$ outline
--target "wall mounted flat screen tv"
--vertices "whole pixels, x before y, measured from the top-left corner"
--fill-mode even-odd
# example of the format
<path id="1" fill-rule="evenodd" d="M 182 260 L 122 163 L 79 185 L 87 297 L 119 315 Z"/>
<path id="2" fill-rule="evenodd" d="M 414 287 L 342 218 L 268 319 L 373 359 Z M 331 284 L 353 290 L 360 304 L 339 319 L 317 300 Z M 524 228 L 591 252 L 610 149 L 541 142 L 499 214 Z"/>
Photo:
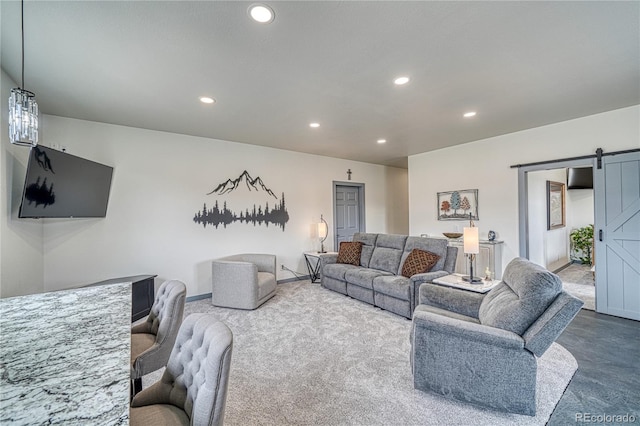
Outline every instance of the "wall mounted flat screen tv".
<path id="1" fill-rule="evenodd" d="M 68 218 L 73 217 L 80 218 L 105 217 L 106 213 L 113 171 L 112 167 L 98 163 L 43 146 L 31 147 L 21 205 L 19 211 L 19 218 Z"/>
<path id="2" fill-rule="evenodd" d="M 583 167 L 579 168 L 567 168 L 567 189 L 593 189 L 593 171 L 592 167 Z"/>

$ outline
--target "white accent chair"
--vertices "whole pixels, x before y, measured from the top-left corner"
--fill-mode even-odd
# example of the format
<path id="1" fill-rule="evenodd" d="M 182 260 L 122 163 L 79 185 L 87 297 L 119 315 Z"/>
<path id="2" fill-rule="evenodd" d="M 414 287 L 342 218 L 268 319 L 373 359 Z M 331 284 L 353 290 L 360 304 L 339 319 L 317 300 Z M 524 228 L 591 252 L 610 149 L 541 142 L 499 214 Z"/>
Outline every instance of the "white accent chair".
<path id="1" fill-rule="evenodd" d="M 164 367 L 168 360 L 182 322 L 186 295 L 186 287 L 183 282 L 176 280 L 170 280 L 163 283 L 158 290 L 150 313 L 144 322 L 133 326 L 131 330 L 131 377 L 133 381 L 132 396 L 141 390 L 142 386 L 141 377 L 145 375 Z"/>
<path id="2" fill-rule="evenodd" d="M 221 307 L 252 310 L 257 308 L 275 295 L 276 287 L 276 256 L 268 254 L 239 254 L 218 259 L 212 261 L 212 304 Z"/>
<path id="3" fill-rule="evenodd" d="M 218 426 L 223 424 L 227 393 L 233 342 L 232 332 L 227 326 L 212 315 L 200 313 L 189 315 L 184 321 L 181 326 L 167 365 L 162 377 L 159 381 L 137 394 L 132 401 L 130 411 L 130 426 L 191 425 L 195 426 L 204 425 Z"/>

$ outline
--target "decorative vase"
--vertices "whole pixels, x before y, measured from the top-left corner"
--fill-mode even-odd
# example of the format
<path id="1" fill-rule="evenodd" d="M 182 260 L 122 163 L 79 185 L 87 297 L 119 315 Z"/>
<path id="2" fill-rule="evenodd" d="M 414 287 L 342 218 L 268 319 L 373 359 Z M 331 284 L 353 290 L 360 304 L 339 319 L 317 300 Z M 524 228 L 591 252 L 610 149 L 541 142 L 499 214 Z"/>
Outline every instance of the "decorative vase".
<path id="1" fill-rule="evenodd" d="M 488 240 L 490 241 L 494 241 L 496 237 L 496 233 L 492 230 L 491 229 L 488 233 Z"/>

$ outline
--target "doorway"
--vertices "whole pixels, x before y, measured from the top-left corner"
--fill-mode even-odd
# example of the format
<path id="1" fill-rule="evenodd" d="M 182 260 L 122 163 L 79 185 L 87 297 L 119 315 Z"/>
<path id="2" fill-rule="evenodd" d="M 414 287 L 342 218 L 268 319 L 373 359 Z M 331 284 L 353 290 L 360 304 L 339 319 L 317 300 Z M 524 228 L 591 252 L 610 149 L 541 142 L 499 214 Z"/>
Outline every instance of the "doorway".
<path id="1" fill-rule="evenodd" d="M 584 309 L 595 310 L 595 280 L 592 268 L 594 209 L 594 202 L 592 180 L 585 182 L 590 188 L 576 188 L 584 185 L 577 185 L 576 180 L 571 178 L 578 172 L 588 172 L 591 178 L 593 172 L 591 168 L 560 168 L 532 171 L 527 172 L 528 182 L 527 188 L 528 204 L 528 246 L 529 260 L 544 267 L 558 275 L 563 282 L 564 289 L 584 302 Z M 559 223 L 550 223 L 549 197 L 552 187 L 556 192 L 560 187 L 561 211 Z"/>
<path id="2" fill-rule="evenodd" d="M 366 228 L 365 223 L 365 211 L 364 194 L 365 188 L 363 183 L 341 182 L 333 181 L 334 228 L 334 250 L 338 250 L 340 242 L 345 241 L 352 241 L 354 234 L 358 232 L 364 232 Z"/>
<path id="3" fill-rule="evenodd" d="M 519 247 L 521 257 L 529 258 L 531 254 L 528 242 L 531 235 L 529 227 L 528 190 L 529 173 L 542 170 L 587 166 L 591 165 L 593 169 L 594 229 L 594 243 L 596 302 L 596 312 L 618 316 L 631 319 L 640 320 L 640 233 L 637 232 L 640 227 L 640 149 L 605 153 L 598 149 L 596 155 L 513 166 L 518 168 Z"/>

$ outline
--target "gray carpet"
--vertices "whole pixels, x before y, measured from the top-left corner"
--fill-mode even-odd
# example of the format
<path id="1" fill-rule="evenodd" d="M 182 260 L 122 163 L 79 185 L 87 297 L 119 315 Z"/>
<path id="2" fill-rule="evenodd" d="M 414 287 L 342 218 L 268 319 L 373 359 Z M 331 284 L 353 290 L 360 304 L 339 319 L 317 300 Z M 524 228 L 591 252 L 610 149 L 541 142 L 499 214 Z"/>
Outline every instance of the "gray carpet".
<path id="1" fill-rule="evenodd" d="M 538 361 L 537 416 L 532 417 L 502 413 L 446 399 L 440 396 L 413 389 L 409 355 L 409 334 L 411 321 L 304 281 L 278 285 L 276 296 L 255 311 L 245 311 L 213 307 L 208 299 L 187 303 L 184 315 L 196 312 L 209 312 L 225 322 L 234 333 L 234 345 L 225 419 L 225 425 L 507 425 L 545 425 L 577 368 L 577 363 L 571 354 L 558 344 L 554 344 Z M 143 386 L 147 387 L 160 377 L 161 371 L 143 377 Z"/>
<path id="2" fill-rule="evenodd" d="M 563 281 L 562 285 L 565 290 L 570 294 L 580 299 L 584 302 L 583 309 L 595 311 L 595 286 L 591 286 L 583 284 L 579 284 L 568 282 Z"/>
<path id="3" fill-rule="evenodd" d="M 590 265 L 572 263 L 567 267 L 556 273 L 561 279 L 563 283 L 563 287 L 567 292 L 580 299 L 584 302 L 583 310 L 584 309 L 595 311 L 595 282 L 593 273 Z"/>

